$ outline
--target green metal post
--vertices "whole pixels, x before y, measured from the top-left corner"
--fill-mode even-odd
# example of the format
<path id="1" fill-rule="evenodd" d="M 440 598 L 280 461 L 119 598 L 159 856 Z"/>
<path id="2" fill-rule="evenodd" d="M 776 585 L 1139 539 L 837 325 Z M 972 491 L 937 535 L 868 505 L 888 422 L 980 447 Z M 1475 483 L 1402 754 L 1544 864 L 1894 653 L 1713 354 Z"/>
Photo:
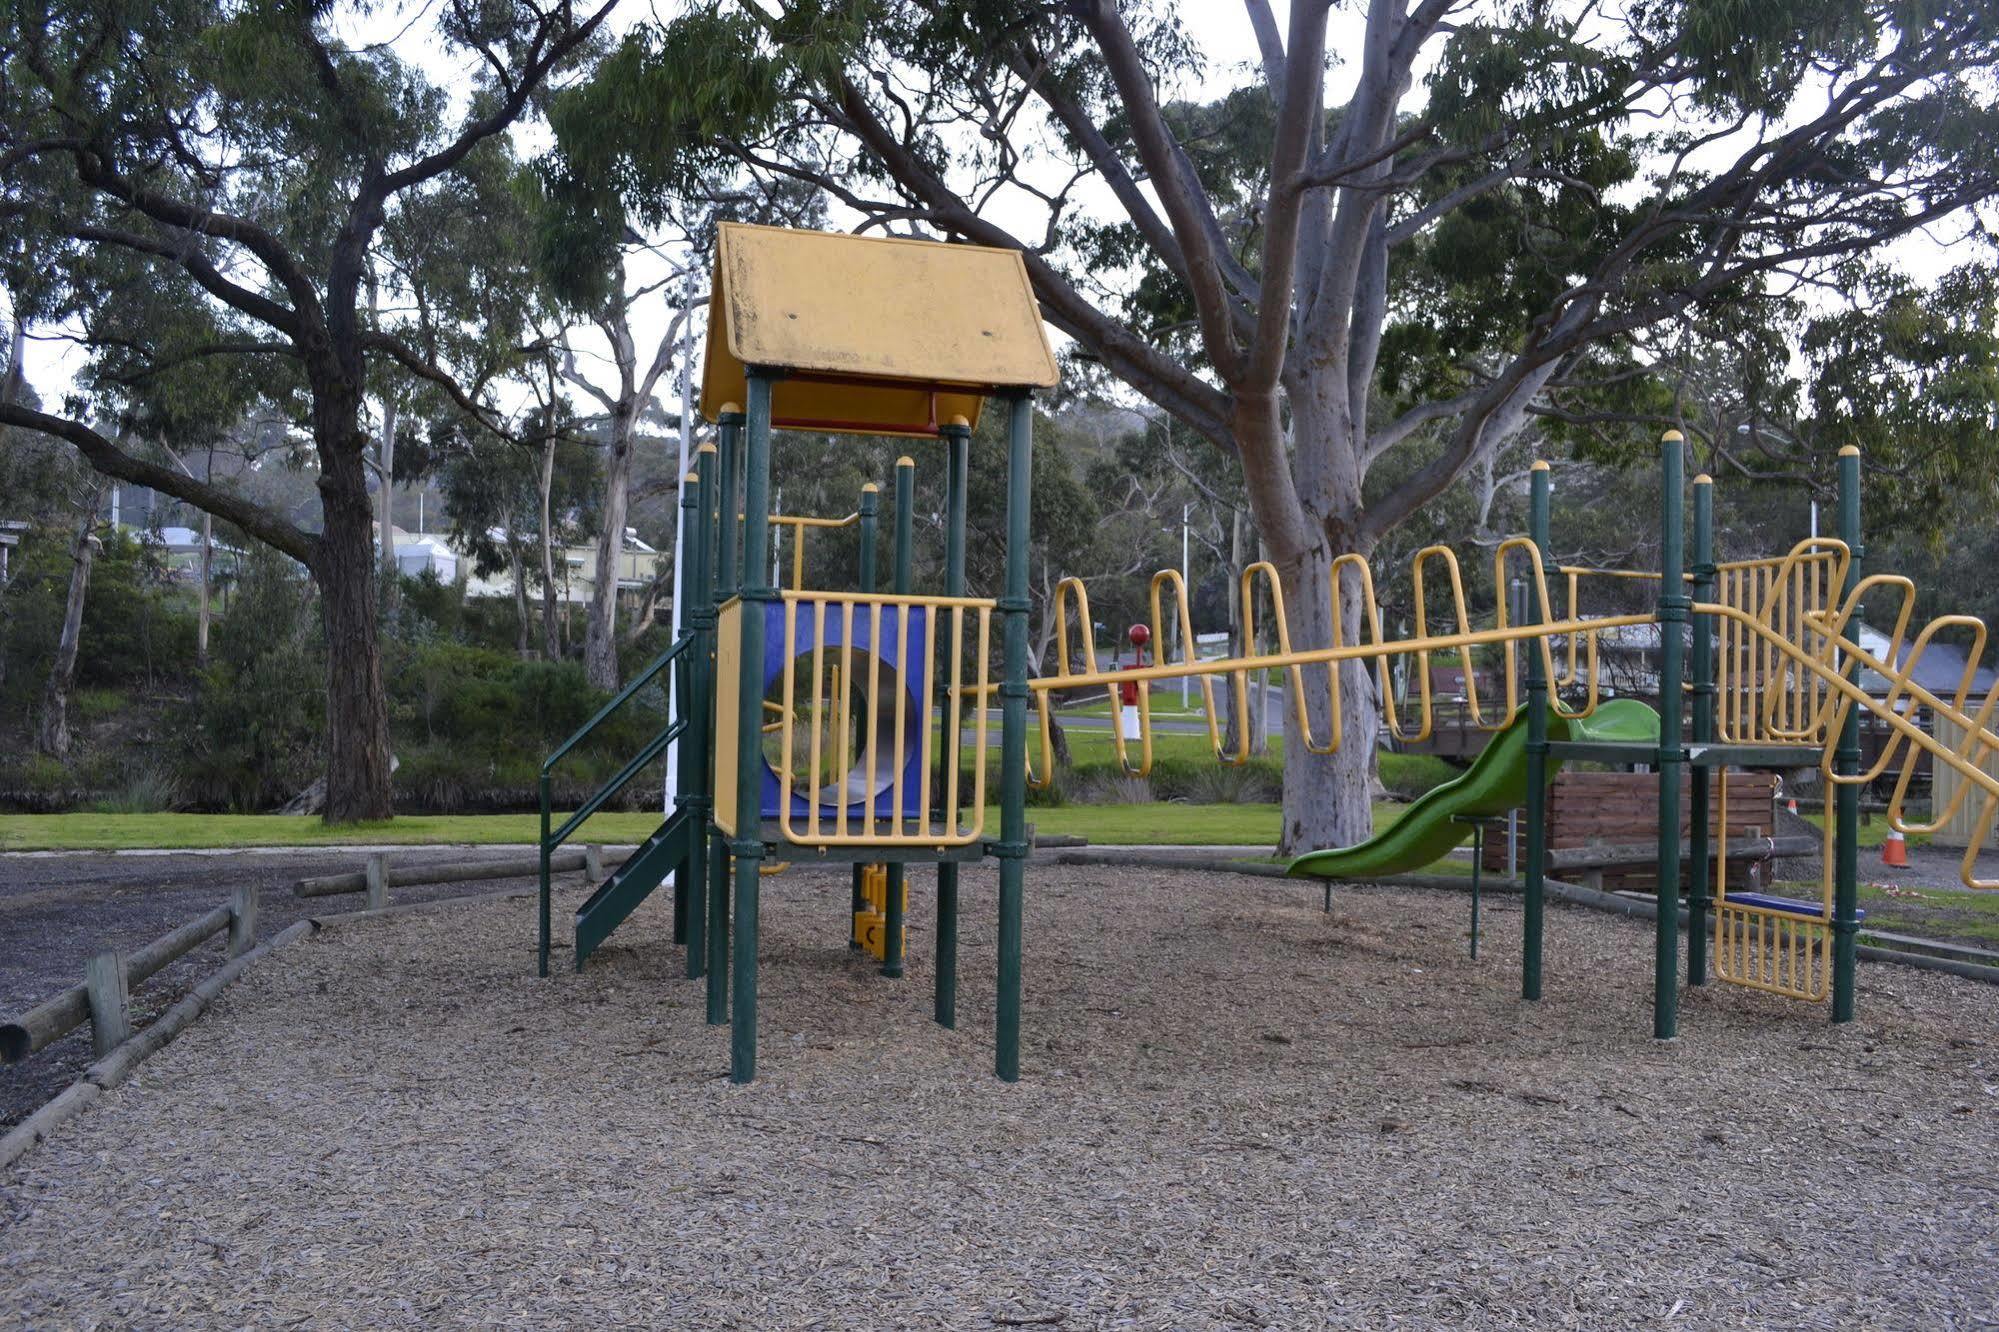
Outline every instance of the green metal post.
<path id="1" fill-rule="evenodd" d="M 859 508 L 859 545 L 856 589 L 863 594 L 872 594 L 876 589 L 877 543 L 879 488 L 874 482 L 863 485 Z M 851 904 L 848 918 L 850 949 L 857 950 L 862 947 L 855 921 L 864 908 L 864 890 L 865 865 L 857 862 L 851 868 Z"/>
<path id="2" fill-rule="evenodd" d="M 1681 871 L 1679 809 L 1681 771 L 1687 757 L 1683 744 L 1683 626 L 1688 620 L 1690 600 L 1684 586 L 1684 440 L 1679 431 L 1667 431 L 1661 442 L 1661 578 L 1657 609 L 1662 647 L 1659 686 L 1660 739 L 1656 760 L 1658 779 L 1658 879 L 1655 939 L 1655 1039 L 1673 1039 L 1677 1033 L 1678 975 L 1678 943 Z"/>
<path id="3" fill-rule="evenodd" d="M 1471 889 L 1471 916 L 1469 955 L 1472 960 L 1477 960 L 1481 919 L 1481 884 L 1483 853 L 1484 823 L 1478 822 L 1473 824 L 1473 843 Z"/>
<path id="4" fill-rule="evenodd" d="M 997 602 L 1002 619 L 1003 662 L 999 692 L 1002 708 L 1001 839 L 991 847 L 1000 871 L 995 1069 L 1001 1081 L 1018 1080 L 1022 969 L 1025 860 L 1028 854 L 1025 807 L 1028 616 L 1030 606 L 1028 593 L 1033 405 L 1031 396 L 1023 391 L 1010 396 L 1004 595 Z"/>
<path id="5" fill-rule="evenodd" d="M 1712 869 L 1710 784 L 1713 770 L 1703 765 L 1690 767 L 1690 844 L 1688 893 L 1687 984 L 1703 986 L 1707 978 L 1707 919 L 1711 898 Z M 1692 616 L 1692 735 L 1697 744 L 1714 742 L 1716 691 L 1712 617 L 1695 612 Z M 1693 600 L 1712 604 L 1715 593 L 1716 569 L 1714 563 L 1712 520 L 1712 478 L 1703 472 L 1693 482 Z"/>
<path id="6" fill-rule="evenodd" d="M 689 851 L 684 871 L 688 880 L 687 976 L 691 979 L 703 978 L 707 969 L 708 856 L 713 797 L 709 747 L 712 730 L 713 696 L 712 660 L 715 618 L 710 571 L 712 510 L 717 457 L 714 445 L 704 444 L 695 452 L 693 513 L 684 515 L 682 544 L 689 574 L 682 582 L 686 621 L 694 638 L 686 673 L 688 684 L 681 710 L 689 723 L 680 743 L 686 756 L 681 802 L 688 811 Z"/>
<path id="7" fill-rule="evenodd" d="M 546 770 L 540 774 L 538 784 L 540 819 L 538 914 L 538 977 L 548 977 L 551 942 L 551 878 L 550 874 L 551 796 L 551 779 Z"/>
<path id="8" fill-rule="evenodd" d="M 1548 753 L 1547 749 L 1548 683 L 1541 654 L 1531 642 L 1526 653 L 1527 737 L 1527 783 L 1524 821 L 1527 844 L 1524 870 L 1523 913 L 1522 997 L 1528 1001 L 1542 998 L 1544 908 L 1547 850 Z M 1529 533 L 1545 572 L 1553 562 L 1550 553 L 1550 471 L 1547 463 L 1538 459 L 1531 468 Z M 1537 596 L 1529 592 L 1523 623 L 1539 623 L 1542 610 Z"/>
<path id="9" fill-rule="evenodd" d="M 705 570 L 710 576 L 711 590 L 707 598 L 712 611 L 735 592 L 737 485 L 736 481 L 744 421 L 744 414 L 730 403 L 718 416 L 719 451 L 715 460 L 715 506 L 710 515 L 709 557 Z M 709 902 L 706 1020 L 709 1025 L 721 1025 L 728 1017 L 730 895 L 732 868 L 728 842 L 719 829 L 711 826 L 708 871 Z M 734 799 L 734 792 L 712 791 L 713 800 Z M 712 678 L 708 699 L 712 717 L 714 696 Z M 712 676 L 715 661 L 711 655 L 709 667 Z M 711 645 L 717 635 L 711 630 Z"/>
<path id="10" fill-rule="evenodd" d="M 733 919 L 731 1081 L 744 1084 L 755 1077 L 758 992 L 758 958 L 760 901 L 762 729 L 764 695 L 765 607 L 779 598 L 771 582 L 768 509 L 772 380 L 768 374 L 754 367 L 749 373 L 743 492 L 743 534 L 739 664 L 740 669 L 736 809 L 736 832 L 729 846 L 735 858 L 736 881 Z"/>
<path id="11" fill-rule="evenodd" d="M 676 603 L 682 611 L 682 635 L 695 633 L 686 610 L 693 600 L 699 577 L 693 552 L 700 520 L 698 489 L 698 456 L 680 481 L 680 498 L 682 543 L 678 555 Z M 675 749 L 674 812 L 689 807 L 696 778 L 695 744 L 688 738 L 695 728 L 689 703 L 694 681 L 694 664 L 683 657 L 680 669 L 669 677 L 669 723 L 678 715 L 691 719 Z M 695 886 L 703 882 L 693 877 L 690 864 L 684 864 L 673 874 L 673 943 L 687 946 L 691 934 L 690 915 L 698 915 Z M 699 974 L 691 950 L 687 962 L 690 977 Z"/>
<path id="12" fill-rule="evenodd" d="M 1855 1015 L 1855 994 L 1859 786 L 1841 783 L 1835 791 L 1835 863 L 1833 928 L 1834 936 L 1832 1020 L 1836 1025 L 1852 1021 Z M 1840 538 L 1850 550 L 1849 588 L 1861 578 L 1864 557 L 1860 501 L 1860 451 L 1850 444 L 1839 451 L 1838 525 Z M 1834 773 L 1850 776 L 1860 772 L 1859 711 L 1849 707 L 1835 750 Z M 1850 672 L 1850 662 L 1842 665 Z"/>
<path id="13" fill-rule="evenodd" d="M 912 592 L 914 481 L 915 460 L 905 455 L 897 460 L 895 471 L 895 499 L 892 591 L 900 597 Z M 904 973 L 903 939 L 905 922 L 904 900 L 906 877 L 906 864 L 898 860 L 887 863 L 883 960 L 880 971 L 885 978 L 900 978 Z M 869 819 L 873 818 L 874 797 L 870 795 Z"/>
<path id="14" fill-rule="evenodd" d="M 964 596 L 965 573 L 968 466 L 970 430 L 968 421 L 959 416 L 942 428 L 946 459 L 945 596 Z M 959 867 L 954 863 L 938 863 L 937 892 L 935 935 L 934 1019 L 938 1024 L 954 1030 L 956 1017 L 959 899 Z M 955 771 L 960 763 L 960 735 L 946 734 L 942 748 L 945 772 Z M 943 612 L 934 612 L 933 639 L 947 620 Z M 946 820 L 955 827 L 957 810 L 945 811 Z"/>

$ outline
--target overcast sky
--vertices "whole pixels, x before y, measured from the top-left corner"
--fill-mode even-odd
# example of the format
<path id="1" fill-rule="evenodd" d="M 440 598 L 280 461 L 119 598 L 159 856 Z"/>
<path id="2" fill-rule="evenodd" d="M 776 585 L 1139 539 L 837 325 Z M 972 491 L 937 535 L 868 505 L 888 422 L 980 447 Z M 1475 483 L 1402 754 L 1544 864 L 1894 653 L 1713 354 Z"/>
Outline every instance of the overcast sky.
<path id="1" fill-rule="evenodd" d="M 1243 10 L 1235 0 L 1193 0 L 1180 6 L 1180 19 L 1207 59 L 1199 81 L 1167 90 L 1175 96 L 1213 96 L 1253 75 L 1257 49 Z M 339 34 L 350 43 L 392 42 L 403 57 L 422 65 L 443 87 L 468 87 L 474 70 L 471 62 L 437 60 L 431 39 L 432 0 L 393 0 L 362 15 L 348 9 L 350 20 Z M 28 357 L 29 379 L 46 399 L 57 399 L 65 392 L 76 364 L 75 351 L 63 342 L 44 338 L 31 345 Z M 1349 83 L 1339 55 L 1358 41 L 1361 19 L 1353 7 L 1342 7 L 1334 13 L 1328 44 L 1332 63 L 1328 79 L 1328 99 L 1335 102 L 1345 95 Z M 1894 256 L 1905 268 L 1929 278 L 1959 259 L 1938 243 L 1948 237 L 1914 240 L 1898 247 Z M 666 326 L 668 313 L 656 295 L 634 313 L 644 361 Z M 1037 201 L 1021 195 L 1015 208 L 1002 205 L 995 219 L 1038 235 L 1044 216 Z M 621 28 L 673 9 L 668 0 L 650 4 L 627 2 L 616 19 Z M 601 342 L 591 330 L 574 338 L 586 372 L 601 368 Z M 642 257 L 631 265 L 634 281 L 649 282 L 662 269 Z M 1096 194 L 1081 193 L 1085 206 L 1109 214 L 1108 195 L 1099 188 Z M 546 138 L 530 126 L 519 134 L 523 151 L 534 151 Z M 1281 28 L 1289 16 L 1287 0 L 1273 0 Z M 676 396 L 676 381 L 671 375 L 660 386 L 662 398 Z M 1408 106 L 1420 105 L 1423 90 L 1420 72 Z M 1065 173 L 1048 181 L 1052 188 L 1064 182 Z"/>

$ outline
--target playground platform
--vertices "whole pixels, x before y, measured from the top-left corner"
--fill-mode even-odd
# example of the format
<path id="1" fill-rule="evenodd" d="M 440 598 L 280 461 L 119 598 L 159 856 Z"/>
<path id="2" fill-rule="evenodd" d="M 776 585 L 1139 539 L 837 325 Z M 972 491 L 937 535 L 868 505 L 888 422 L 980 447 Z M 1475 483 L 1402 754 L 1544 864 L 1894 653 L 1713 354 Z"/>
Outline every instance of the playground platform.
<path id="1" fill-rule="evenodd" d="M 1819 1011 L 1732 986 L 1686 992 L 1701 1038 L 1661 1044 L 1649 1038 L 1650 976 L 1629 964 L 1651 927 L 1556 905 L 1549 913 L 1549 996 L 1518 999 L 1519 902 L 1495 900 L 1480 961 L 1465 958 L 1462 897 L 1353 885 L 1324 913 L 1314 885 L 1200 872 L 1037 865 L 1028 899 L 1027 1068 L 1018 1085 L 987 1079 L 998 876 L 988 864 L 963 874 L 965 1023 L 947 1032 L 930 1021 L 930 892 L 911 894 L 909 984 L 883 985 L 871 960 L 825 943 L 848 904 L 843 871 L 795 869 L 763 888 L 764 1055 L 757 1083 L 729 1083 L 727 1031 L 701 1024 L 702 983 L 685 980 L 663 902 L 640 911 L 585 969 L 532 977 L 532 903 L 487 906 L 330 929 L 250 972 L 181 1040 L 0 1177 L 0 1323 L 13 1325 L 986 1327 L 1485 1326 L 1966 1326 L 1999 1304 L 1990 1163 L 1999 1132 L 1999 989 L 1863 963 L 1857 1021 L 1828 1029 Z"/>

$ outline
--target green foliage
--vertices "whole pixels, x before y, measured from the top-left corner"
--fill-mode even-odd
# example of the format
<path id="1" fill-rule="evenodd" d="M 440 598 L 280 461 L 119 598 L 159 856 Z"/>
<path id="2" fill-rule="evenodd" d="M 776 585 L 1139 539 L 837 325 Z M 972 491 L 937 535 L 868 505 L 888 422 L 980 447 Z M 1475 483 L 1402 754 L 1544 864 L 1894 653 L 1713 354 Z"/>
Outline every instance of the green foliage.
<path id="1" fill-rule="evenodd" d="M 179 782 L 188 799 L 198 808 L 249 811 L 276 807 L 308 786 L 321 769 L 325 704 L 316 686 L 326 674 L 324 638 L 314 597 L 297 566 L 275 553 L 256 548 L 246 557 L 228 614 L 215 634 L 210 668 L 199 677 L 195 698 L 181 721 L 176 747 Z"/>
<path id="2" fill-rule="evenodd" d="M 83 619 L 77 665 L 76 721 L 93 722 L 109 717 L 117 705 L 98 692 L 152 686 L 164 679 L 178 678 L 191 668 L 194 656 L 194 620 L 169 582 L 155 548 L 140 545 L 129 533 L 107 533 L 92 566 Z M 0 655 L 4 673 L 0 698 L 10 719 L 24 718 L 39 702 L 59 639 L 73 565 L 71 554 L 74 529 L 66 524 L 33 527 L 11 558 L 12 577 L 0 597 L 5 629 Z"/>

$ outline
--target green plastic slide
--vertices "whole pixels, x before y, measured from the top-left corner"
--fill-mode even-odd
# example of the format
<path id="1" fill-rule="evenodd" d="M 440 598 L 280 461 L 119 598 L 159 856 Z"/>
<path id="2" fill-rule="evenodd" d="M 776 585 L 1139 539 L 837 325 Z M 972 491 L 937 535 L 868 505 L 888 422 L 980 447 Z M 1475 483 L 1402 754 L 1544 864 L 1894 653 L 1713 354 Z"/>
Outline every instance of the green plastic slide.
<path id="1" fill-rule="evenodd" d="M 1436 787 L 1414 802 L 1394 824 L 1370 839 L 1350 847 L 1312 851 L 1292 861 L 1286 873 L 1300 877 L 1360 879 L 1412 870 L 1434 863 L 1471 837 L 1472 828 L 1456 816 L 1490 817 L 1524 805 L 1527 792 L 1527 710 L 1522 707 L 1505 727 L 1493 735 L 1473 765 L 1458 778 Z M 1657 744 L 1660 718 L 1651 706 L 1632 698 L 1605 701 L 1589 718 L 1565 718 L 1550 712 L 1548 735 L 1551 740 Z M 1551 781 L 1561 762 L 1552 758 L 1547 768 Z"/>

